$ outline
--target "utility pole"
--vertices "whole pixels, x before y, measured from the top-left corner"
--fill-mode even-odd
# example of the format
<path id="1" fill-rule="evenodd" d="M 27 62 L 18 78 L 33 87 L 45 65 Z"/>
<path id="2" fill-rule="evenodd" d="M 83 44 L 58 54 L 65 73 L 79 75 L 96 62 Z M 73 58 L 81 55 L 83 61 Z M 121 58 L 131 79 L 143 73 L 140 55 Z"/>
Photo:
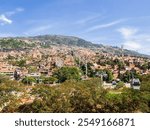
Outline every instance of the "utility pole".
<path id="1" fill-rule="evenodd" d="M 88 51 L 87 53 L 86 51 L 82 53 L 84 54 L 81 58 L 82 62 L 83 61 L 85 69 L 85 79 L 89 78 L 88 77 L 88 68 L 89 56 Z"/>
<path id="2" fill-rule="evenodd" d="M 78 58 L 79 62 L 79 69 L 81 65 L 81 63 L 80 59 L 81 61 L 80 57 Z"/>
<path id="3" fill-rule="evenodd" d="M 124 64 L 124 45 L 121 45 L 121 51 L 122 61 Z"/>
<path id="4" fill-rule="evenodd" d="M 27 86 L 29 86 L 28 80 L 28 76 L 27 79 Z"/>
<path id="5" fill-rule="evenodd" d="M 85 76 L 87 80 L 88 69 L 87 64 L 87 59 L 85 59 L 85 64 L 86 72 Z"/>
<path id="6" fill-rule="evenodd" d="M 103 76 L 102 72 L 100 76 L 101 80 L 102 86 L 104 86 Z"/>

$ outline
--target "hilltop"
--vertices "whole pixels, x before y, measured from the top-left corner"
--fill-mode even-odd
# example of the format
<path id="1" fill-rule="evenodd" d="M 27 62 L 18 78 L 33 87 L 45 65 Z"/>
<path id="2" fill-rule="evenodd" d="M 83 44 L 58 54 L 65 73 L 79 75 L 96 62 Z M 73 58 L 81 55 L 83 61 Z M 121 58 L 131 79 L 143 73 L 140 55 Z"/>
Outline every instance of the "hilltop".
<path id="1" fill-rule="evenodd" d="M 74 46 L 86 48 L 91 49 L 95 51 L 116 55 L 121 55 L 122 53 L 122 52 L 121 48 L 117 47 L 103 45 L 101 44 L 93 43 L 89 41 L 84 40 L 84 39 L 72 36 L 54 35 L 38 35 L 40 36 L 24 37 L 17 37 L 1 38 L 0 41 L 0 48 L 3 49 L 16 49 L 33 48 L 38 46 L 41 47 L 48 48 L 53 45 L 60 46 L 68 46 L 72 47 Z M 141 54 L 135 51 L 124 49 L 123 51 L 125 56 L 126 55 L 141 57 L 146 57 L 150 58 L 150 56 L 149 55 Z"/>

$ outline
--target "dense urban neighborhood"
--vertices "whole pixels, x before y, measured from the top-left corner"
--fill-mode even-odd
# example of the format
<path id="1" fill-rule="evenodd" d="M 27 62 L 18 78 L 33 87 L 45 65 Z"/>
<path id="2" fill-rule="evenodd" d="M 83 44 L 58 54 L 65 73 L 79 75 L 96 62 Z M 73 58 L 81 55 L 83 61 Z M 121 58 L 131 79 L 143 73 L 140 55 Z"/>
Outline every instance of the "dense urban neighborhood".
<path id="1" fill-rule="evenodd" d="M 33 38 L 1 38 L 0 41 L 0 111 L 3 112 L 150 112 L 150 63 L 150 56 L 140 54 L 133 51 L 126 50 L 123 46 L 119 47 L 109 47 L 91 43 L 75 37 L 55 36 L 41 36 Z"/>

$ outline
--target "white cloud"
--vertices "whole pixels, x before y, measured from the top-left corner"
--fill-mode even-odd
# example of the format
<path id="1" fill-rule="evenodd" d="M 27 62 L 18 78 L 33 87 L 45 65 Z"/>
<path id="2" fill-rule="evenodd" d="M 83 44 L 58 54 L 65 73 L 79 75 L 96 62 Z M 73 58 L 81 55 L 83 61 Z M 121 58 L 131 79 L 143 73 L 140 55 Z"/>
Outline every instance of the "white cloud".
<path id="1" fill-rule="evenodd" d="M 134 28 L 126 28 L 124 27 L 117 30 L 122 34 L 125 39 L 131 38 L 135 33 L 137 33 L 138 30 Z"/>
<path id="2" fill-rule="evenodd" d="M 124 46 L 126 49 L 133 50 L 137 50 L 141 49 L 141 47 L 140 43 L 139 43 L 135 41 L 126 41 L 125 43 L 124 41 Z"/>
<path id="3" fill-rule="evenodd" d="M 8 18 L 3 14 L 1 15 L 0 16 L 0 24 L 3 25 L 8 24 L 12 24 L 12 20 Z"/>
<path id="4" fill-rule="evenodd" d="M 117 20 L 109 23 L 103 24 L 102 24 L 91 27 L 86 30 L 86 32 L 89 32 L 94 31 L 99 29 L 106 28 L 113 26 L 122 22 L 124 20 Z"/>
<path id="5" fill-rule="evenodd" d="M 93 15 L 88 17 L 87 17 L 83 19 L 81 19 L 75 22 L 75 24 L 87 24 L 85 23 L 91 22 L 97 19 L 103 15 Z"/>
<path id="6" fill-rule="evenodd" d="M 0 25 L 11 24 L 12 24 L 13 21 L 9 18 L 11 16 L 16 14 L 16 13 L 24 11 L 24 9 L 22 8 L 17 8 L 13 11 L 6 12 L 2 14 L 0 14 Z"/>
<path id="7" fill-rule="evenodd" d="M 17 13 L 25 11 L 24 10 L 24 8 L 16 8 L 15 10 L 6 12 L 4 14 L 7 16 L 11 16 L 16 14 Z"/>
<path id="8" fill-rule="evenodd" d="M 121 33 L 123 40 L 123 44 L 126 49 L 138 51 L 142 53 L 149 54 L 150 50 L 149 47 L 150 49 L 150 43 L 149 45 L 150 39 L 150 34 L 146 33 L 143 33 L 136 28 L 128 27 L 123 27 L 117 30 L 117 31 Z"/>
<path id="9" fill-rule="evenodd" d="M 16 8 L 16 12 L 20 12 L 24 11 L 24 8 Z"/>

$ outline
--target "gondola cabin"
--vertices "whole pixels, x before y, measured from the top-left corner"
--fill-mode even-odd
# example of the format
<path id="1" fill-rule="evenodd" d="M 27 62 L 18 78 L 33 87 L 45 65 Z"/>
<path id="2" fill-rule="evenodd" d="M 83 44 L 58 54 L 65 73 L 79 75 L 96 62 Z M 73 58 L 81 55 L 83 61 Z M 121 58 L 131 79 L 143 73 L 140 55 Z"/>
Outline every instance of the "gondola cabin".
<path id="1" fill-rule="evenodd" d="M 131 82 L 131 88 L 135 89 L 140 90 L 140 88 L 141 84 L 139 79 L 132 79 Z"/>

